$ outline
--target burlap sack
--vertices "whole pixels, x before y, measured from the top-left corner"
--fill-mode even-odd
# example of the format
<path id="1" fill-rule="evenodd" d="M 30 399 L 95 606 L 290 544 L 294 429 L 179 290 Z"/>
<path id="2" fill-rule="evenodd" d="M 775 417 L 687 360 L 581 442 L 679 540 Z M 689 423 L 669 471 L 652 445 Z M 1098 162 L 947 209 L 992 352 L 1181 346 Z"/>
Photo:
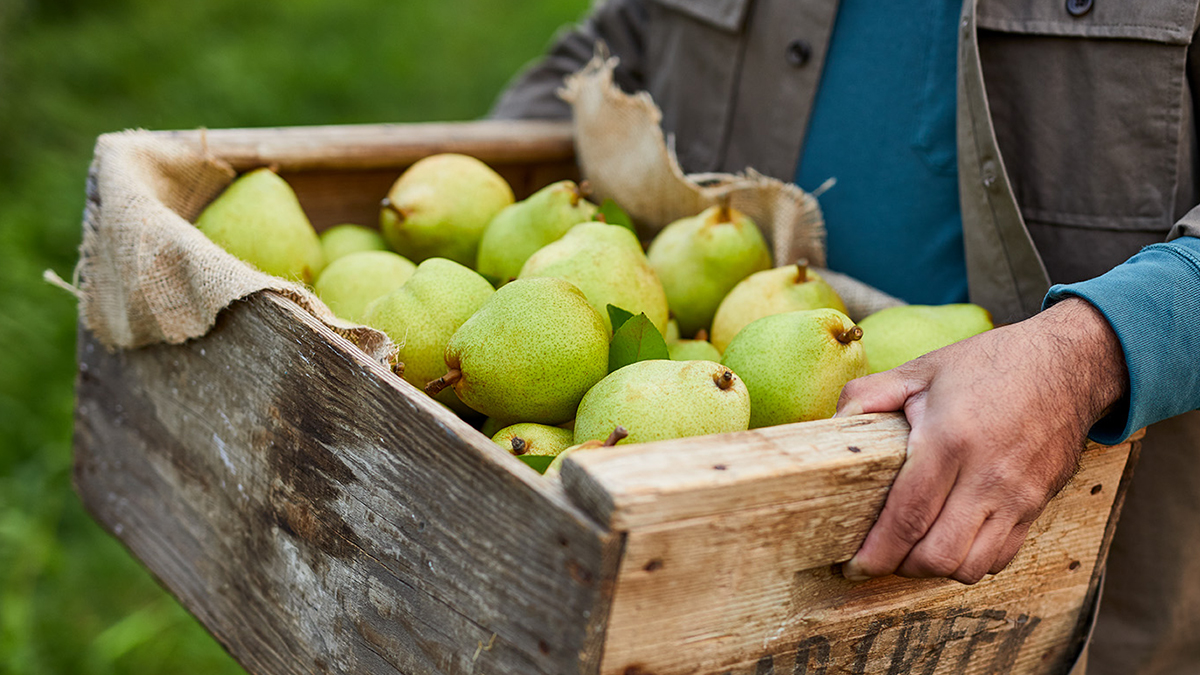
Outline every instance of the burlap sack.
<path id="1" fill-rule="evenodd" d="M 184 146 L 143 131 L 129 131 L 100 137 L 90 172 L 80 260 L 75 273 L 83 325 L 109 348 L 134 348 L 156 343 L 178 343 L 204 335 L 214 324 L 218 313 L 235 301 L 265 289 L 284 295 L 381 362 L 390 362 L 397 350 L 382 332 L 340 321 L 308 288 L 259 271 L 218 247 L 191 224 L 200 211 L 232 181 L 236 174 L 229 165 L 213 157 L 200 155 Z"/>
<path id="2" fill-rule="evenodd" d="M 744 174 L 684 174 L 660 126 L 662 114 L 648 93 L 626 94 L 613 83 L 613 71 L 617 63 L 600 44 L 591 63 L 567 79 L 560 95 L 572 105 L 577 156 L 581 171 L 598 198 L 610 197 L 627 211 L 647 240 L 672 221 L 697 214 L 727 196 L 732 207 L 746 213 L 760 226 L 771 245 L 776 266 L 792 264 L 802 259 L 817 268 L 825 267 L 824 223 L 816 197 L 795 186 L 747 169 Z M 856 321 L 873 312 L 905 303 L 846 275 L 817 269 L 845 300 L 851 318 Z"/>

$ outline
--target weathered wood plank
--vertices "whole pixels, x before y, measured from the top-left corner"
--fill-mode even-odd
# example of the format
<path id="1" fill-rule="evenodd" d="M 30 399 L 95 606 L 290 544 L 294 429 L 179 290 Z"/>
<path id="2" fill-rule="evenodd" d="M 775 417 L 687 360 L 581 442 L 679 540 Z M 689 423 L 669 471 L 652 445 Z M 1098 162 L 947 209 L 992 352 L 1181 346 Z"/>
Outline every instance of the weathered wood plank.
<path id="1" fill-rule="evenodd" d="M 223 313 L 211 334 L 183 345 L 108 353 L 86 334 L 81 334 L 76 437 L 76 485 L 87 507 L 254 673 L 542 673 L 595 672 L 621 540 L 575 509 L 561 491 L 284 299 L 261 293 Z"/>
<path id="2" fill-rule="evenodd" d="M 1087 596 L 1131 447 L 1089 447 L 1075 480 L 1046 508 L 1017 559 L 1007 570 L 970 588 L 945 580 L 918 581 L 890 578 L 855 585 L 841 578 L 834 564 L 852 556 L 877 515 L 905 452 L 907 425 L 899 415 L 878 415 L 765 429 L 727 437 L 707 437 L 575 454 L 566 464 L 562 477 L 570 494 L 591 514 L 628 534 L 608 629 L 603 674 L 807 673 L 1054 673 L 1072 653 L 1079 615 Z"/>
<path id="3" fill-rule="evenodd" d="M 201 152 L 207 151 L 227 161 L 238 171 L 273 164 L 284 172 L 326 169 L 345 169 L 355 171 L 406 166 L 426 156 L 443 152 L 456 152 L 474 156 L 488 163 L 511 164 L 541 164 L 574 161 L 574 146 L 571 123 L 559 121 L 519 121 L 485 120 L 481 121 L 408 124 L 383 124 L 205 130 L 160 131 L 156 133 L 182 142 Z"/>

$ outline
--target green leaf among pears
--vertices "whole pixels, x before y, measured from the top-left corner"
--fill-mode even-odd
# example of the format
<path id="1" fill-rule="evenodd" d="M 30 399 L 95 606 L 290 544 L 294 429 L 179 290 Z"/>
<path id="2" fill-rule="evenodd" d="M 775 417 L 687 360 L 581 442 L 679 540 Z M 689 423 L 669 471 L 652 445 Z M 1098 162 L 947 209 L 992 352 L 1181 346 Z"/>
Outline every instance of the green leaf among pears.
<path id="1" fill-rule="evenodd" d="M 665 341 L 658 330 L 643 312 L 624 322 L 614 333 L 612 341 L 609 347 L 608 372 L 611 373 L 633 363 L 650 360 L 665 360 L 671 358 Z"/>
<path id="2" fill-rule="evenodd" d="M 611 198 L 606 198 L 600 205 L 597 217 L 603 216 L 603 222 L 625 228 L 636 234 L 636 230 L 632 221 L 628 214 Z"/>

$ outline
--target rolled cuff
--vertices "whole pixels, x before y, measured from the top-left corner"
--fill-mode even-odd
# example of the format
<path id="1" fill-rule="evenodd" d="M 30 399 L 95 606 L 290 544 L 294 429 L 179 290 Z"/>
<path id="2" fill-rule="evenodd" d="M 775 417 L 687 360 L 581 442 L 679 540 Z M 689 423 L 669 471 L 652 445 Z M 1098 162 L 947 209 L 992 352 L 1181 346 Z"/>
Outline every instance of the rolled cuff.
<path id="1" fill-rule="evenodd" d="M 1167 243 L 1148 246 L 1127 261 L 1101 276 L 1078 283 L 1052 286 L 1043 302 L 1043 310 L 1067 297 L 1079 297 L 1089 302 L 1103 314 L 1114 330 L 1121 344 L 1129 374 L 1129 395 L 1091 428 L 1089 438 L 1103 444 L 1119 443 L 1142 427 L 1200 407 L 1200 239 L 1184 235 Z"/>

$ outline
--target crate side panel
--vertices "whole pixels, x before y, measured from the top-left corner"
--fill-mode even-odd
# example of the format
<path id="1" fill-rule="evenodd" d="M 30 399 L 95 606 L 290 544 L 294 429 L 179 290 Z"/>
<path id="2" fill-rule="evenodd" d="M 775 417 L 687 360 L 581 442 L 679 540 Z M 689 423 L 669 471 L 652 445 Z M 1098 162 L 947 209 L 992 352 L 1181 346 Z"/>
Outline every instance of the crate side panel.
<path id="1" fill-rule="evenodd" d="M 91 513 L 147 565 L 251 672 L 560 673 L 591 671 L 596 663 L 620 539 L 600 528 L 500 449 L 464 437 L 465 422 L 434 414 L 437 406 L 404 389 L 407 385 L 327 330 L 324 335 L 279 301 L 262 293 L 225 311 L 209 336 L 184 344 L 110 353 L 84 333 L 81 337 L 76 434 L 76 486 Z"/>
<path id="2" fill-rule="evenodd" d="M 602 673 L 652 673 L 656 675 L 724 673 L 1054 673 L 1069 655 L 1081 608 L 1085 603 L 1130 449 L 1128 444 L 1112 448 L 1094 447 L 1085 453 L 1079 472 L 1036 522 L 1020 554 L 1005 571 L 970 587 L 947 580 L 910 580 L 891 577 L 858 584 L 844 580 L 834 564 L 852 556 L 880 510 L 892 477 L 870 473 L 840 476 L 821 490 L 797 490 L 793 502 L 752 505 L 738 511 L 721 508 L 682 520 L 655 522 L 630 530 L 617 584 Z"/>

